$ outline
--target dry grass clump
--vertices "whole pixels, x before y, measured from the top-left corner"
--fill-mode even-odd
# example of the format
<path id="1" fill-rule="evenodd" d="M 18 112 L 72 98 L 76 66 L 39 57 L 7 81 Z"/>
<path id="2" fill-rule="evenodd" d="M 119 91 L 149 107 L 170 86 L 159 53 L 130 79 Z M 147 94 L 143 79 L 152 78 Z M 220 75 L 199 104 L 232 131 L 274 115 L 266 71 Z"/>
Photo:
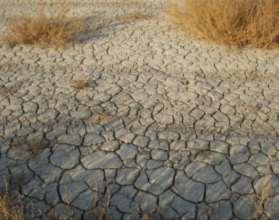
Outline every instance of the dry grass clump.
<path id="1" fill-rule="evenodd" d="M 270 177 L 270 181 L 267 183 L 262 187 L 260 195 L 255 199 L 255 204 L 256 210 L 255 214 L 256 216 L 260 216 L 263 211 L 264 211 L 264 207 L 265 203 L 268 199 L 271 194 L 272 190 L 272 180 Z"/>
<path id="2" fill-rule="evenodd" d="M 184 5 L 180 7 L 176 4 L 172 4 L 170 8 L 169 13 L 171 20 L 182 26 L 187 32 L 196 37 L 207 40 L 223 44 L 242 46 L 251 46 L 259 48 L 273 48 L 279 46 L 279 0 L 185 0 Z"/>
<path id="3" fill-rule="evenodd" d="M 0 219 L 3 220 L 24 220 L 22 208 L 20 207 L 15 207 L 10 200 L 8 194 L 3 194 L 5 195 L 0 195 Z"/>
<path id="4" fill-rule="evenodd" d="M 33 15 L 27 14 L 23 14 L 15 20 L 8 22 L 6 31 L 1 38 L 1 41 L 5 43 L 10 45 L 21 44 L 33 44 L 41 46 L 50 46 L 59 47 L 64 46 L 68 43 L 75 40 L 76 35 L 82 32 L 84 28 L 85 20 L 77 18 L 70 18 L 68 15 L 69 9 L 68 5 L 65 1 L 62 2 L 54 9 L 48 15 L 46 4 L 41 3 L 37 5 L 36 13 Z"/>
<path id="5" fill-rule="evenodd" d="M 28 144 L 29 147 L 30 152 L 31 150 L 32 156 L 35 156 L 39 154 L 46 148 L 47 148 L 47 145 L 45 144 L 40 140 L 36 140 L 34 141 Z"/>
<path id="6" fill-rule="evenodd" d="M 19 138 L 10 143 L 11 149 L 16 149 L 16 148 L 20 149 L 24 151 L 28 151 L 30 154 L 30 156 L 34 157 L 41 153 L 44 149 L 48 148 L 48 143 L 41 137 L 36 137 L 36 138 L 29 140 L 27 140 Z M 20 121 L 24 121 L 25 120 L 24 118 Z"/>
<path id="7" fill-rule="evenodd" d="M 71 83 L 71 87 L 72 87 L 77 90 L 81 90 L 86 88 L 89 87 L 89 83 L 88 79 L 75 79 L 77 80 L 72 80 Z"/>

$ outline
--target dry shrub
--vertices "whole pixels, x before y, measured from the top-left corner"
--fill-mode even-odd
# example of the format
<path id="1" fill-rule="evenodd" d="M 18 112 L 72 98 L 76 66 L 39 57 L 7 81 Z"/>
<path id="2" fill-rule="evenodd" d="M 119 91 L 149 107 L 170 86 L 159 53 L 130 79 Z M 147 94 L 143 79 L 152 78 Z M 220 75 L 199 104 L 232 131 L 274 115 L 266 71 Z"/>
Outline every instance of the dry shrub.
<path id="1" fill-rule="evenodd" d="M 30 153 L 30 156 L 35 157 L 41 153 L 44 149 L 48 148 L 48 144 L 46 140 L 44 140 L 42 136 L 38 136 L 38 137 L 27 140 L 21 138 L 15 139 L 10 143 L 10 147 L 13 148 L 17 148 L 23 150 L 21 151 L 26 151 Z M 19 120 L 23 123 L 27 120 L 26 118 L 23 118 Z"/>
<path id="2" fill-rule="evenodd" d="M 77 90 L 81 90 L 86 88 L 89 87 L 89 83 L 88 79 L 75 79 L 77 80 L 72 80 L 71 83 L 71 87 L 72 87 Z"/>
<path id="3" fill-rule="evenodd" d="M 101 113 L 97 113 L 92 116 L 88 119 L 88 122 L 91 124 L 104 124 L 110 122 L 113 118 L 113 116 L 108 113 L 102 112 Z"/>
<path id="4" fill-rule="evenodd" d="M 251 46 L 259 48 L 273 48 L 279 46 L 279 0 L 185 0 L 184 5 L 179 7 L 178 4 L 172 4 L 170 7 L 169 13 L 171 20 L 183 27 L 189 33 L 195 37 L 223 44 L 241 46 Z"/>
<path id="5" fill-rule="evenodd" d="M 22 208 L 20 207 L 15 207 L 10 200 L 8 194 L 3 194 L 5 195 L 0 195 L 0 219 L 3 220 L 24 220 Z"/>
<path id="6" fill-rule="evenodd" d="M 258 215 L 258 216 L 262 213 L 264 209 L 264 205 L 265 203 L 268 199 L 272 192 L 272 178 L 270 178 L 269 182 L 264 185 L 262 189 L 260 194 L 255 202 L 256 208 L 256 215 Z"/>
<path id="7" fill-rule="evenodd" d="M 36 13 L 32 15 L 24 14 L 20 15 L 17 19 L 8 22 L 6 31 L 1 38 L 1 41 L 5 43 L 10 45 L 21 44 L 33 44 L 45 47 L 46 46 L 52 46 L 57 47 L 64 46 L 68 43 L 75 40 L 76 36 L 83 31 L 85 24 L 85 19 L 82 19 L 68 16 L 69 10 L 69 5 L 64 1 L 54 7 L 52 11 L 48 14 L 46 4 L 42 3 L 38 4 L 36 9 Z"/>

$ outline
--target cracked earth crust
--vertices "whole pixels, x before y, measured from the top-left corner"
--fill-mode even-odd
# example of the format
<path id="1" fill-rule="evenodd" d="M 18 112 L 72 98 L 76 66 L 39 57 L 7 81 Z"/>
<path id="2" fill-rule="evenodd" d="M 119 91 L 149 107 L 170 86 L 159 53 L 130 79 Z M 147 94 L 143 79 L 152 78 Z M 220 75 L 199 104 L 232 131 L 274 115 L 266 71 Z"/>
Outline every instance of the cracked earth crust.
<path id="1" fill-rule="evenodd" d="M 241 50 L 224 48 L 219 46 L 187 39 L 184 34 L 166 20 L 163 10 L 166 2 L 161 0 L 133 2 L 129 4 L 124 1 L 76 1 L 75 13 L 88 16 L 97 15 L 106 18 L 133 13 L 143 13 L 151 16 L 146 19 L 123 22 L 115 21 L 100 28 L 82 43 L 59 50 L 34 48 L 30 46 L 0 47 L 0 191 L 5 191 L 6 181 L 19 188 L 29 219 L 45 219 L 49 213 L 54 213 L 60 219 L 92 219 L 91 210 L 98 207 L 106 197 L 110 200 L 109 219 L 137 219 L 137 213 L 159 209 L 165 219 L 196 219 L 235 220 L 258 218 L 263 220 L 270 219 L 279 219 L 279 78 L 279 52 L 248 49 Z M 17 6 L 15 2 L 1 0 L 1 17 L 10 18 L 25 4 Z M 88 78 L 88 86 L 80 91 L 72 87 L 71 80 Z M 267 185 L 270 191 L 262 204 L 257 205 Z M 256 217 L 256 209 L 260 210 Z"/>

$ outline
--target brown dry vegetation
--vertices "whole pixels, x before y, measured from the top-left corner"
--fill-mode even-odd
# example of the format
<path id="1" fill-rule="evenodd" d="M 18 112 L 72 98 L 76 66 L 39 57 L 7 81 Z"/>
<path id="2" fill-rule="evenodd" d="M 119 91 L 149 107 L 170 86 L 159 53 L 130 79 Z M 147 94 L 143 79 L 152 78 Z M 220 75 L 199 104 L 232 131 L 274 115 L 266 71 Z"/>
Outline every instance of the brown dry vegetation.
<path id="1" fill-rule="evenodd" d="M 9 194 L 3 194 L 5 195 L 0 195 L 0 219 L 3 220 L 24 220 L 22 208 L 20 207 L 15 207 L 12 203 L 8 195 Z"/>
<path id="2" fill-rule="evenodd" d="M 81 90 L 86 88 L 89 87 L 89 83 L 88 79 L 75 79 L 77 80 L 72 80 L 71 83 L 71 87 L 72 87 L 77 90 Z"/>
<path id="3" fill-rule="evenodd" d="M 22 207 L 18 205 L 14 205 L 11 199 L 10 198 L 8 193 L 3 194 L 5 195 L 0 195 L 0 220 L 23 220 L 27 219 L 24 216 L 23 207 Z M 99 220 L 108 220 L 110 219 L 108 214 L 109 212 L 109 203 L 105 202 L 105 204 L 97 210 L 93 210 L 90 213 L 92 217 L 92 219 Z M 140 214 L 140 220 L 145 220 L 164 219 L 162 216 L 157 213 L 157 210 L 152 211 L 154 212 Z M 49 214 L 46 218 L 49 220 L 56 220 L 60 218 L 56 217 L 54 213 L 49 213 Z M 156 216 L 160 216 L 160 218 L 156 218 Z"/>
<path id="4" fill-rule="evenodd" d="M 60 4 L 54 8 L 52 8 L 51 13 L 48 14 L 47 5 L 42 3 L 37 5 L 36 13 L 32 15 L 28 14 L 23 14 L 19 17 L 14 20 L 8 22 L 5 32 L 1 37 L 2 42 L 10 45 L 21 44 L 33 44 L 45 47 L 46 46 L 61 47 L 70 42 L 74 41 L 76 36 L 84 30 L 85 24 L 85 19 L 76 18 L 68 16 L 69 10 L 69 6 L 65 1 Z"/>
<path id="5" fill-rule="evenodd" d="M 13 148 L 18 148 L 27 151 L 29 151 L 31 156 L 34 157 L 41 153 L 44 149 L 48 147 L 47 143 L 44 142 L 42 137 L 38 137 L 30 140 L 22 140 L 19 138 L 18 140 L 14 139 L 16 140 L 9 145 Z M 24 117 L 23 119 L 20 121 L 24 121 Z"/>
<path id="6" fill-rule="evenodd" d="M 223 44 L 241 46 L 251 46 L 259 48 L 273 48 L 279 46 L 279 0 L 185 0 L 183 7 L 173 3 L 170 7 L 169 14 L 172 21 L 178 24 L 191 35 L 200 39 L 203 39 Z"/>
<path id="7" fill-rule="evenodd" d="M 272 178 L 270 178 L 269 182 L 265 183 L 261 190 L 260 194 L 258 195 L 254 198 L 255 209 L 255 214 L 256 218 L 259 218 L 262 214 L 264 211 L 264 206 L 266 202 L 271 194 L 272 190 Z"/>

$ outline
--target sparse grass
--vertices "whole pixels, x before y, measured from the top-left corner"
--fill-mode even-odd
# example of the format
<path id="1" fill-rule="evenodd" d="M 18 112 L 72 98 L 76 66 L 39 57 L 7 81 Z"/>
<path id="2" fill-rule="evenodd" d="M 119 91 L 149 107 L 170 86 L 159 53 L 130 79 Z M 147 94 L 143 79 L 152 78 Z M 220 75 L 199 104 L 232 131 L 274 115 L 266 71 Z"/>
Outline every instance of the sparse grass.
<path id="1" fill-rule="evenodd" d="M 0 87 L 0 98 L 1 96 L 4 97 L 10 96 L 14 94 L 15 94 L 17 89 L 16 88 L 12 88 L 4 86 L 2 87 Z"/>
<path id="2" fill-rule="evenodd" d="M 255 214 L 256 218 L 260 218 L 260 217 L 264 211 L 264 208 L 265 204 L 270 196 L 272 195 L 272 175 L 269 175 L 269 176 L 265 182 L 263 184 L 260 189 L 260 191 L 258 195 L 255 195 L 254 199 L 255 209 Z M 270 171 L 272 171 L 272 162 L 273 160 L 272 153 L 269 151 L 267 155 L 268 157 L 268 161 L 267 165 Z"/>
<path id="3" fill-rule="evenodd" d="M 23 149 L 29 151 L 31 156 L 34 157 L 41 153 L 44 149 L 48 147 L 46 143 L 45 144 L 42 138 L 36 138 L 28 141 L 26 140 L 20 140 L 22 139 L 16 140 L 9 145 L 13 148 L 18 148 Z"/>
<path id="4" fill-rule="evenodd" d="M 256 203 L 256 216 L 259 216 L 264 210 L 264 205 L 265 203 L 268 199 L 271 194 L 272 190 L 272 178 L 270 178 L 270 180 L 265 184 L 261 190 L 261 192 L 257 199 L 256 200 L 255 205 Z"/>
<path id="5" fill-rule="evenodd" d="M 50 15 L 48 15 L 46 5 L 42 3 L 37 5 L 36 13 L 33 15 L 27 14 L 23 14 L 16 19 L 8 22 L 5 32 L 1 38 L 1 41 L 6 44 L 12 45 L 21 44 L 27 44 L 38 45 L 43 47 L 47 46 L 58 47 L 64 46 L 68 43 L 74 41 L 76 36 L 77 35 L 82 32 L 85 26 L 85 20 L 77 18 L 71 18 L 68 16 L 69 8 L 67 3 L 64 0 L 61 4 L 51 11 Z"/>
<path id="6" fill-rule="evenodd" d="M 81 90 L 86 88 L 89 87 L 89 83 L 88 79 L 84 78 L 80 79 L 72 80 L 71 83 L 71 87 L 72 87 L 77 90 Z"/>
<path id="7" fill-rule="evenodd" d="M 43 141 L 37 140 L 39 141 L 34 141 L 29 144 L 29 147 L 31 152 L 33 156 L 35 156 L 41 153 L 46 147 L 42 142 Z"/>
<path id="8" fill-rule="evenodd" d="M 170 7 L 169 13 L 171 20 L 181 26 L 186 32 L 195 37 L 223 44 L 241 46 L 251 46 L 259 48 L 273 48 L 279 46 L 279 0 L 185 0 L 185 5 L 180 7 L 176 4 L 172 4 Z"/>
<path id="9" fill-rule="evenodd" d="M 24 220 L 22 207 L 15 206 L 10 199 L 8 194 L 7 193 L 3 195 L 0 195 L 0 219 L 3 220 Z"/>
<path id="10" fill-rule="evenodd" d="M 112 120 L 113 117 L 110 114 L 101 112 L 102 113 L 97 113 L 92 116 L 88 119 L 88 122 L 92 124 L 103 124 L 107 123 Z"/>

